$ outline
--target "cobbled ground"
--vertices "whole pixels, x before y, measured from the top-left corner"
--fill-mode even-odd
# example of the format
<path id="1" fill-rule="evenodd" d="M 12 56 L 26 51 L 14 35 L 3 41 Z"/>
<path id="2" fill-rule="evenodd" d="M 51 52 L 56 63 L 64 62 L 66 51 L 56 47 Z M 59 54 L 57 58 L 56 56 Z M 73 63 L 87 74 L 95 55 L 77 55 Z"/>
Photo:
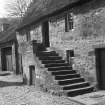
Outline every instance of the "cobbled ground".
<path id="1" fill-rule="evenodd" d="M 77 104 L 68 99 L 64 97 L 62 97 L 56 96 L 46 92 L 41 91 L 38 89 L 37 89 L 33 86 L 27 86 L 22 84 L 22 76 L 19 75 L 17 76 L 12 73 L 8 73 L 6 72 L 4 73 L 0 72 L 0 105 L 79 105 L 81 104 Z"/>

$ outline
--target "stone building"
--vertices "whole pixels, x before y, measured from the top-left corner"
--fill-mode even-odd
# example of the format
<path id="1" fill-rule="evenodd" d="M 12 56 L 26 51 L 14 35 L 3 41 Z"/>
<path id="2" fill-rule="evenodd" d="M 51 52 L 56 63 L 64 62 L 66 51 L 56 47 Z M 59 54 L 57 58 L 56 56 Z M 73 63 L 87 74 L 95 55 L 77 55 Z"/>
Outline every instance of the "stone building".
<path id="1" fill-rule="evenodd" d="M 18 49 L 18 45 L 16 37 L 16 30 L 15 32 L 16 28 L 16 22 L 13 24 L 11 26 L 10 22 L 5 23 L 5 22 L 3 23 L 2 21 L 1 26 L 2 28 L 0 29 L 2 29 L 0 33 L 0 71 L 10 71 L 15 73 L 16 74 L 22 73 L 21 72 L 19 66 L 19 65 L 20 60 L 19 62 L 20 57 L 19 59 Z M 13 21 L 11 22 L 13 23 Z"/>
<path id="2" fill-rule="evenodd" d="M 28 83 L 33 80 L 36 86 L 41 87 L 42 87 L 48 90 L 52 90 L 56 91 L 60 93 L 66 93 L 67 89 L 70 93 L 71 91 L 75 93 L 74 91 L 76 86 L 80 88 L 81 88 L 80 90 L 76 89 L 82 94 L 82 90 L 81 89 L 86 90 L 88 88 L 83 88 L 87 85 L 81 85 L 84 87 L 79 87 L 80 83 L 74 84 L 73 85 L 67 84 L 64 86 L 59 86 L 61 82 L 61 84 L 63 84 L 65 77 L 66 79 L 71 79 L 71 74 L 69 73 L 64 77 L 62 77 L 62 75 L 64 76 L 64 72 L 60 74 L 56 72 L 51 69 L 52 67 L 55 71 L 56 69 L 55 65 L 54 67 L 55 62 L 51 62 L 50 64 L 51 58 L 52 57 L 48 58 L 48 52 L 54 56 L 55 56 L 53 53 L 59 54 L 59 56 L 62 56 L 62 62 L 64 61 L 63 60 L 67 61 L 67 52 L 70 51 L 74 51 L 73 57 L 72 60 L 72 67 L 73 71 L 74 71 L 82 77 L 92 85 L 98 89 L 105 89 L 104 67 L 105 55 L 104 53 L 105 49 L 105 14 L 105 4 L 104 0 L 46 0 L 46 2 L 43 0 L 39 0 L 41 1 L 35 1 L 28 11 L 22 22 L 18 28 L 17 31 L 17 38 L 19 45 L 19 51 L 22 55 L 23 73 L 23 74 L 27 79 Z M 31 78 L 30 71 L 32 69 L 30 65 L 34 65 L 35 66 L 35 70 L 32 74 L 35 72 L 34 78 L 36 78 L 34 80 Z M 65 65 L 63 62 L 62 65 L 56 63 L 60 67 L 64 66 L 62 67 L 68 66 L 67 62 Z M 72 80 L 77 80 L 77 77 L 73 77 L 72 75 Z M 52 58 L 57 60 L 60 58 Z M 46 62 L 49 63 L 48 65 L 44 63 Z M 67 68 L 59 68 L 62 69 L 66 69 L 67 71 Z M 74 90 L 69 90 L 70 88 Z M 75 94 L 69 93 L 72 94 L 71 96 Z M 46 57 L 43 56 L 47 55 Z M 58 57 L 57 54 L 56 57 Z M 69 66 L 71 66 L 70 63 Z M 68 77 L 66 76 L 69 75 Z M 78 86 L 76 85 L 79 84 Z"/>

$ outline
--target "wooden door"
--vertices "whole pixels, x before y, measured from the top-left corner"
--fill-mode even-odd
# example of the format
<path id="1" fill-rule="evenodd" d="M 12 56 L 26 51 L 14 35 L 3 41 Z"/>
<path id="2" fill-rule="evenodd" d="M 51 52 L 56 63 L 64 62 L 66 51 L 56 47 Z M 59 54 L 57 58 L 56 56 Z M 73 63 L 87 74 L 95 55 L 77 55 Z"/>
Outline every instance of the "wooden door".
<path id="1" fill-rule="evenodd" d="M 7 70 L 7 66 L 6 68 L 7 65 L 6 62 L 5 49 L 3 48 L 1 48 L 1 59 L 2 71 L 6 71 Z"/>
<path id="2" fill-rule="evenodd" d="M 44 21 L 46 22 L 43 22 L 42 27 L 42 42 L 45 47 L 49 47 L 49 25 L 48 21 Z"/>
<path id="3" fill-rule="evenodd" d="M 7 69 L 8 71 L 12 71 L 13 70 L 12 59 L 12 55 L 6 55 L 6 59 Z"/>
<path id="4" fill-rule="evenodd" d="M 1 51 L 1 59 L 2 67 L 2 71 L 8 71 L 6 70 L 11 71 L 13 70 L 12 54 L 12 47 L 5 47 L 7 48 L 2 48 Z"/>
<path id="5" fill-rule="evenodd" d="M 96 49 L 96 68 L 97 76 L 98 84 L 98 88 L 102 90 L 105 90 L 105 49 Z"/>

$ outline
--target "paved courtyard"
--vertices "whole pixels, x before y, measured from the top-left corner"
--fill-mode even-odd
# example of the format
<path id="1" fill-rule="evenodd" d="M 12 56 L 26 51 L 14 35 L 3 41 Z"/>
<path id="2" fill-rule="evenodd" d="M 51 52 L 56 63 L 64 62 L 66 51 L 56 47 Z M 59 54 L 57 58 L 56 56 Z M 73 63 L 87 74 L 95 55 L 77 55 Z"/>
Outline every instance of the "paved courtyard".
<path id="1" fill-rule="evenodd" d="M 38 89 L 33 86 L 27 86 L 22 84 L 22 76 L 19 75 L 17 76 L 12 73 L 6 72 L 0 72 L 0 105 L 105 105 L 105 91 L 100 91 L 91 93 L 69 98 L 62 96 L 56 96 L 46 92 L 44 92 Z"/>
<path id="2" fill-rule="evenodd" d="M 67 99 L 64 97 L 59 97 L 54 95 L 48 94 L 50 93 L 43 92 L 39 90 L 32 86 L 28 86 L 22 85 L 22 78 L 21 76 L 17 76 L 12 74 L 6 73 L 0 73 L 0 105 L 81 105 L 79 104 L 72 104 L 75 102 L 70 101 L 72 100 Z"/>

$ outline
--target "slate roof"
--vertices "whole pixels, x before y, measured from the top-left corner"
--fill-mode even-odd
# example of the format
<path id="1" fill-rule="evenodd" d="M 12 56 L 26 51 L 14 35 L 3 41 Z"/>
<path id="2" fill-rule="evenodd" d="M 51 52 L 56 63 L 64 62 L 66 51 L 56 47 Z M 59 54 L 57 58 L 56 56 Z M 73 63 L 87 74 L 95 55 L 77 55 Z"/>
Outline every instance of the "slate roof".
<path id="1" fill-rule="evenodd" d="M 90 1 L 88 0 L 34 0 L 34 3 L 31 4 L 30 7 L 27 12 L 24 18 L 23 19 L 23 20 L 20 25 L 19 25 L 17 29 L 18 31 L 26 26 L 27 26 L 33 23 L 34 21 L 34 23 L 40 21 L 40 20 L 45 18 L 45 16 L 47 16 L 57 11 L 61 10 L 61 9 L 66 7 L 72 4 L 82 1 L 82 2 L 86 1 Z"/>
<path id="2" fill-rule="evenodd" d="M 7 31 L 3 32 L 0 32 L 0 44 L 3 43 L 11 41 L 16 40 L 16 32 L 15 31 L 16 27 L 10 27 Z"/>
<path id="3" fill-rule="evenodd" d="M 9 27 L 6 31 L 1 31 L 0 34 L 0 44 L 7 42 L 16 40 L 16 29 L 18 24 L 18 20 L 16 19 L 12 19 L 12 21 L 10 21 L 11 23 Z"/>

